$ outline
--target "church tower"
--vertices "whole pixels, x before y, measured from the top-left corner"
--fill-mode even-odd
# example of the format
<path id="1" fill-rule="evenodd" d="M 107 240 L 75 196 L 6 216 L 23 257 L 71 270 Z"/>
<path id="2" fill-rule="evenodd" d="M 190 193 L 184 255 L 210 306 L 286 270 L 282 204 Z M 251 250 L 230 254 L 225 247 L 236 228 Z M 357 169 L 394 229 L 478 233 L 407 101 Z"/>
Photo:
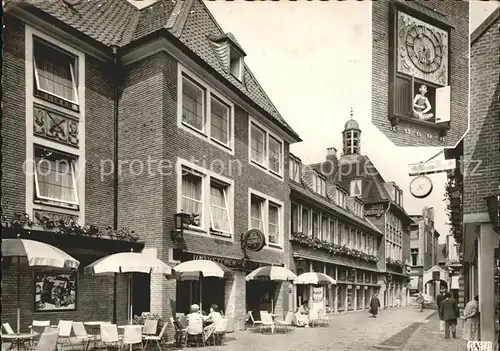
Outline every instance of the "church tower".
<path id="1" fill-rule="evenodd" d="M 351 107 L 350 119 L 345 124 L 343 132 L 342 131 L 343 137 L 343 155 L 360 155 L 360 139 L 361 131 L 357 122 L 353 118 L 353 110 Z"/>

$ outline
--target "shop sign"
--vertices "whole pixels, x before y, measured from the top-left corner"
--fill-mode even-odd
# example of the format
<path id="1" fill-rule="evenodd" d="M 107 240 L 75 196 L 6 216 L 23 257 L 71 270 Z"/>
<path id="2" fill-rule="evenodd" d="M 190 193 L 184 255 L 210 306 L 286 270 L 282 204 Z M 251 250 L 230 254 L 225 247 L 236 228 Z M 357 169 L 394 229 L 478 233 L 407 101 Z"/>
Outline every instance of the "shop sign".
<path id="1" fill-rule="evenodd" d="M 364 211 L 364 215 L 367 216 L 373 215 L 377 216 L 381 216 L 385 212 L 385 208 L 383 204 L 375 204 L 368 207 L 365 207 Z"/>
<path id="2" fill-rule="evenodd" d="M 358 284 L 356 287 L 356 290 L 359 290 L 361 288 Z"/>
<path id="3" fill-rule="evenodd" d="M 368 290 L 368 286 L 364 286 L 364 290 Z"/>
<path id="4" fill-rule="evenodd" d="M 313 301 L 317 301 L 318 302 L 323 300 L 323 287 L 313 287 Z"/>
<path id="5" fill-rule="evenodd" d="M 348 285 L 347 288 L 348 289 L 352 289 L 352 285 Z"/>
<path id="6" fill-rule="evenodd" d="M 242 239 L 245 250 L 254 252 L 258 252 L 261 251 L 266 244 L 265 240 L 265 236 L 260 230 L 254 229 L 252 229 L 243 234 Z"/>
<path id="7" fill-rule="evenodd" d="M 426 174 L 438 173 L 455 170 L 456 168 L 456 159 L 449 159 L 447 160 L 436 160 L 418 163 L 409 165 L 409 176 L 427 175 Z"/>
<path id="8" fill-rule="evenodd" d="M 225 258 L 199 254 L 192 254 L 188 260 L 207 260 L 215 262 L 223 265 L 228 268 L 235 269 L 255 269 L 266 265 L 257 262 L 238 259 Z"/>

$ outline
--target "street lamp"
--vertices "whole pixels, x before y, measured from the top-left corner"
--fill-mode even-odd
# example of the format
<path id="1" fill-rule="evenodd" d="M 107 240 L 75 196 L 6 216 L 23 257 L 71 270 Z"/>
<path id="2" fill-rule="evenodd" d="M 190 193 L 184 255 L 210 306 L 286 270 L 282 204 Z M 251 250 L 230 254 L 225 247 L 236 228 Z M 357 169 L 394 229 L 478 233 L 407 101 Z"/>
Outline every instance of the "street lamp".
<path id="1" fill-rule="evenodd" d="M 174 221 L 175 229 L 171 231 L 171 236 L 172 240 L 177 241 L 179 241 L 183 239 L 183 233 L 184 229 L 188 229 L 189 228 L 190 220 L 190 214 L 182 212 L 178 213 L 174 213 Z"/>

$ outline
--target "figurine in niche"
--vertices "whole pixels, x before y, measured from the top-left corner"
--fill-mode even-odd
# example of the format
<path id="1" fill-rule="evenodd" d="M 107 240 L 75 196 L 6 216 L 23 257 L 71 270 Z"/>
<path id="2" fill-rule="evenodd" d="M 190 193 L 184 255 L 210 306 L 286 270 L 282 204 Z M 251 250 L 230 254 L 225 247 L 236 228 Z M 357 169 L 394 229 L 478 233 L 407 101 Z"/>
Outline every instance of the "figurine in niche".
<path id="1" fill-rule="evenodd" d="M 427 85 L 421 85 L 419 89 L 419 93 L 414 97 L 413 104 L 413 116 L 416 118 L 427 121 L 433 118 L 434 116 L 430 111 L 432 107 L 428 99 L 425 95 L 427 92 Z"/>

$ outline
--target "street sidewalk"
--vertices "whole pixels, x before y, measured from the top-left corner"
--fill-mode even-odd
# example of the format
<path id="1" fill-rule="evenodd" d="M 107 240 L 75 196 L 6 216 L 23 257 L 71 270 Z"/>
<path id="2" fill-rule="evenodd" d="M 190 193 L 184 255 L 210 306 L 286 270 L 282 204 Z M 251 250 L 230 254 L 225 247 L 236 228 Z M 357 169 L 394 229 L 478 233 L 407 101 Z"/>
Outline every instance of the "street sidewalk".
<path id="1" fill-rule="evenodd" d="M 421 325 L 408 340 L 402 351 L 419 351 L 423 350 L 430 351 L 466 351 L 466 342 L 461 339 L 462 333 L 460 320 L 457 328 L 457 339 L 453 339 L 450 335 L 450 339 L 444 339 L 444 331 L 440 331 L 439 326 L 439 319 L 437 313 L 430 318 L 428 322 Z"/>

